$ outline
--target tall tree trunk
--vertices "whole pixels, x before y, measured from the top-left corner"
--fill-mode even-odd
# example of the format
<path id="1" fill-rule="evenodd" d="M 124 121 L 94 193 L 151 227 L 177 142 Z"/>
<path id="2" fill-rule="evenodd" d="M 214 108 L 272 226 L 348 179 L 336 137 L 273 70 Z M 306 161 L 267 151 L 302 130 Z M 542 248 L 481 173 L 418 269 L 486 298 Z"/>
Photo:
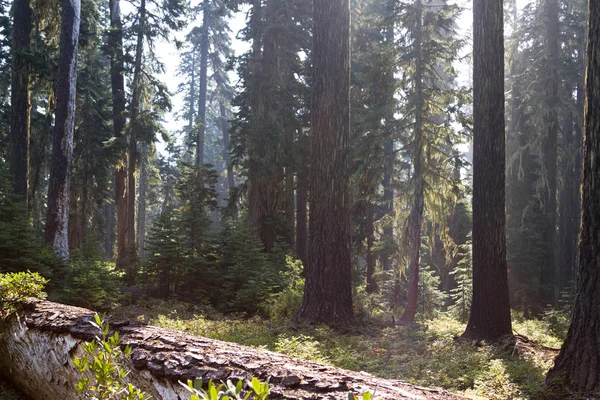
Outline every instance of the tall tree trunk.
<path id="1" fill-rule="evenodd" d="M 422 120 L 424 104 L 423 97 L 423 65 L 421 48 L 422 34 L 422 0 L 416 0 L 416 25 L 415 50 L 416 65 L 415 74 L 416 109 L 413 146 L 413 177 L 412 181 L 414 201 L 408 220 L 407 234 L 409 245 L 408 253 L 409 263 L 407 304 L 400 321 L 412 323 L 415 319 L 418 303 L 418 296 L 421 237 L 421 229 L 423 221 L 424 203 L 424 185 L 423 178 L 424 170 L 423 137 L 424 133 Z"/>
<path id="2" fill-rule="evenodd" d="M 198 97 L 198 119 L 199 125 L 198 130 L 197 145 L 196 164 L 198 168 L 204 164 L 205 137 L 206 119 L 207 85 L 208 54 L 209 48 L 209 32 L 211 20 L 210 0 L 204 0 L 203 5 L 203 24 L 200 45 L 200 85 Z"/>
<path id="3" fill-rule="evenodd" d="M 127 189 L 127 238 L 126 277 L 126 281 L 128 285 L 134 285 L 137 271 L 135 265 L 137 256 L 135 234 L 136 185 L 135 180 L 135 173 L 137 166 L 137 158 L 138 154 L 137 145 L 137 127 L 138 123 L 137 119 L 140 111 L 140 105 L 142 93 L 142 66 L 145 28 L 146 20 L 146 0 L 141 0 L 139 10 L 139 21 L 134 66 L 134 70 L 130 118 L 130 130 Z"/>
<path id="4" fill-rule="evenodd" d="M 145 235 L 146 231 L 146 201 L 148 185 L 148 145 L 143 143 L 141 153 L 141 168 L 139 182 L 138 205 L 137 232 L 137 237 L 138 241 L 137 246 L 140 259 L 144 260 Z"/>
<path id="5" fill-rule="evenodd" d="M 30 65 L 29 58 L 32 24 L 32 12 L 30 0 L 15 0 L 13 4 L 12 53 L 11 118 L 11 144 L 12 148 L 10 170 L 16 200 L 23 203 L 23 211 L 26 211 L 29 168 L 30 113 L 31 108 L 30 99 Z"/>
<path id="6" fill-rule="evenodd" d="M 109 0 L 110 18 L 109 44 L 111 61 L 111 79 L 113 122 L 113 135 L 120 147 L 120 158 L 114 173 L 115 202 L 117 217 L 117 267 L 124 268 L 127 260 L 127 201 L 126 194 L 127 172 L 127 154 L 125 147 L 124 129 L 126 121 L 125 110 L 124 56 L 123 51 L 123 34 L 119 0 Z"/>
<path id="7" fill-rule="evenodd" d="M 301 260 L 306 268 L 307 262 L 307 256 L 306 252 L 307 242 L 307 202 L 309 182 L 308 153 L 308 136 L 301 132 L 298 144 L 299 152 L 302 158 L 301 166 L 297 172 L 296 220 L 296 242 L 295 249 L 297 258 Z"/>
<path id="8" fill-rule="evenodd" d="M 193 150 L 191 146 L 193 142 L 192 134 L 194 126 L 194 122 L 196 101 L 196 47 L 194 42 L 194 46 L 192 50 L 192 64 L 191 71 L 190 94 L 188 122 L 188 129 L 187 146 L 187 150 L 191 152 Z"/>
<path id="9" fill-rule="evenodd" d="M 564 117 L 562 132 L 562 146 L 564 154 L 561 160 L 561 174 L 563 182 L 563 186 L 560 192 L 559 211 L 559 227 L 557 241 L 558 252 L 557 267 L 557 287 L 558 291 L 564 290 L 570 282 L 571 278 L 571 273 L 576 256 L 576 247 L 573 247 L 573 235 L 578 217 L 576 213 L 577 208 L 577 200 L 572 194 L 578 191 L 576 187 L 580 185 L 580 180 L 577 179 L 573 160 L 575 159 L 574 154 L 575 149 L 574 138 L 574 116 L 572 111 L 568 111 Z M 567 90 L 566 93 L 572 93 L 572 90 Z"/>
<path id="10" fill-rule="evenodd" d="M 581 235 L 579 245 L 580 256 L 577 283 L 577 293 L 569 332 L 553 367 L 549 372 L 547 382 L 556 383 L 562 387 L 594 397 L 600 395 L 600 343 L 598 339 L 598 326 L 600 326 L 600 248 L 598 241 L 600 234 L 600 181 L 600 164 L 597 159 L 600 152 L 600 3 L 594 0 L 589 0 L 589 16 L 585 113 L 585 127 L 582 198 Z"/>
<path id="11" fill-rule="evenodd" d="M 295 209 L 294 205 L 295 199 L 295 184 L 294 180 L 295 174 L 293 163 L 294 143 L 294 132 L 295 130 L 293 126 L 286 126 L 284 129 L 286 151 L 289 152 L 286 162 L 285 171 L 284 186 L 285 206 L 284 210 L 285 220 L 285 236 L 287 244 L 292 248 L 295 246 L 295 232 L 294 228 L 295 220 Z"/>
<path id="12" fill-rule="evenodd" d="M 114 226 L 115 208 L 113 204 L 109 201 L 105 201 L 103 206 L 105 225 L 104 248 L 104 257 L 108 260 L 112 260 L 114 256 L 113 252 L 114 234 Z"/>
<path id="13" fill-rule="evenodd" d="M 258 0 L 251 22 L 258 25 L 252 28 L 257 30 L 257 35 L 262 35 L 262 41 L 258 41 L 257 49 L 253 47 L 253 71 L 255 82 L 255 88 L 253 94 L 253 129 L 250 147 L 248 152 L 250 161 L 248 181 L 249 181 L 248 198 L 249 219 L 261 238 L 266 252 L 271 251 L 280 232 L 281 220 L 281 214 L 284 202 L 282 198 L 284 178 L 284 171 L 278 151 L 283 145 L 279 137 L 279 129 L 282 127 L 278 124 L 276 103 L 277 89 L 281 79 L 279 67 L 278 48 L 278 29 L 262 29 L 262 10 Z M 279 23 L 276 6 L 277 0 L 267 0 L 264 11 L 266 26 L 275 26 Z M 262 53 L 260 46 L 262 42 Z"/>
<path id="14" fill-rule="evenodd" d="M 546 221 L 542 234 L 542 238 L 545 248 L 545 254 L 541 261 L 542 265 L 540 280 L 540 297 L 544 306 L 556 302 L 555 262 L 556 240 L 557 182 L 557 138 L 559 123 L 558 117 L 559 89 L 559 81 L 558 68 L 559 64 L 558 51 L 559 29 L 558 0 L 546 0 L 545 8 L 546 30 L 546 53 L 548 65 L 545 102 L 545 108 L 546 114 L 545 119 L 546 129 L 542 146 L 544 171 L 546 184 L 544 189 L 543 204 Z"/>
<path id="15" fill-rule="evenodd" d="M 374 224 L 373 219 L 375 208 L 373 204 L 368 204 L 366 212 L 366 230 L 365 234 L 367 242 L 366 267 L 366 292 L 370 294 L 377 292 L 379 288 L 377 282 L 374 277 L 376 269 L 376 260 L 374 250 Z"/>
<path id="16" fill-rule="evenodd" d="M 233 167 L 230 158 L 230 152 L 229 127 L 224 101 L 220 99 L 219 105 L 220 109 L 221 127 L 222 132 L 223 144 L 224 149 L 223 156 L 226 163 L 227 173 L 227 180 L 229 195 L 231 196 L 234 186 L 234 182 Z"/>
<path id="17" fill-rule="evenodd" d="M 504 69 L 503 0 L 474 0 L 473 7 L 474 35 L 474 135 L 473 164 L 473 236 L 472 248 L 473 256 L 473 296 L 469 321 L 463 337 L 478 339 L 493 340 L 512 333 L 507 277 L 506 250 L 505 181 Z"/>
<path id="18" fill-rule="evenodd" d="M 386 126 L 386 137 L 384 140 L 384 155 L 385 159 L 384 168 L 384 175 L 382 183 L 383 189 L 383 206 L 386 219 L 383 229 L 383 238 L 384 244 L 381 253 L 381 262 L 383 271 L 390 271 L 392 268 L 391 252 L 394 241 L 393 228 L 394 204 L 393 173 L 394 165 L 394 111 L 395 79 L 394 75 L 395 63 L 389 63 L 390 65 L 387 75 L 386 89 L 387 101 Z M 393 0 L 387 4 L 389 21 L 386 30 L 386 49 L 393 53 L 395 45 L 394 28 L 394 16 L 395 1 Z"/>
<path id="19" fill-rule="evenodd" d="M 81 5 L 79 0 L 63 0 L 62 7 L 59 68 L 57 86 L 56 104 L 55 131 L 52 154 L 45 233 L 45 239 L 48 244 L 52 245 L 58 255 L 67 259 L 69 255 L 68 224 L 69 214 L 69 196 L 73 147 L 77 69 L 77 55 Z"/>
<path id="20" fill-rule="evenodd" d="M 350 325 L 353 320 L 351 273 L 351 236 L 349 216 L 350 201 L 349 184 L 349 136 L 350 40 L 350 9 L 348 0 L 314 0 L 313 56 L 312 129 L 312 148 L 310 178 L 310 228 L 308 263 L 306 270 L 306 281 L 303 302 L 297 317 L 307 321 L 342 326 Z"/>

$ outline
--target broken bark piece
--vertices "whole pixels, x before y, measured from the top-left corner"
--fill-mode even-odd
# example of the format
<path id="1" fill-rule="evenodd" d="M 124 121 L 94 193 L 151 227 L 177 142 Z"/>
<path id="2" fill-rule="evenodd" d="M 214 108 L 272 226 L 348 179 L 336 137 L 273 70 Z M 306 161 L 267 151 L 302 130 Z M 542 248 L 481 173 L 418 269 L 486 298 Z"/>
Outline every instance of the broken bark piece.
<path id="1" fill-rule="evenodd" d="M 263 381 L 270 379 L 270 399 L 286 399 L 290 400 L 315 399 L 347 400 L 349 391 L 359 394 L 368 391 L 381 400 L 421 399 L 426 400 L 457 400 L 461 397 L 442 390 L 429 390 L 398 381 L 381 379 L 362 373 L 348 371 L 263 350 L 141 324 L 122 321 L 110 326 L 120 334 L 122 345 L 132 347 L 128 380 L 156 399 L 175 400 L 189 398 L 189 394 L 178 382 L 196 379 L 220 381 L 257 378 Z M 90 324 L 94 314 L 91 310 L 45 301 L 33 301 L 17 314 L 0 323 L 0 372 L 34 400 L 78 400 L 75 387 L 80 375 L 71 362 L 73 357 L 83 355 L 81 342 L 93 340 L 99 331 Z"/>

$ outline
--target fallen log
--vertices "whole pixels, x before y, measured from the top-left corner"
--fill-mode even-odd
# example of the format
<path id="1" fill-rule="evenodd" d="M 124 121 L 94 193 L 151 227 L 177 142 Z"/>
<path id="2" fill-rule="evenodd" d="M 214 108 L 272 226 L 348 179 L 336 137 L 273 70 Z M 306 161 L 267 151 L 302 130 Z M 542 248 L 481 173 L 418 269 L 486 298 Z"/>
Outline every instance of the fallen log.
<path id="1" fill-rule="evenodd" d="M 358 394 L 368 391 L 375 394 L 377 399 L 392 399 L 455 400 L 461 397 L 442 390 L 422 388 L 398 381 L 380 379 L 365 373 L 352 372 L 237 344 L 214 340 L 129 321 L 110 321 L 111 329 L 119 332 L 123 346 L 132 347 L 130 371 L 126 379 L 157 399 L 188 399 L 189 395 L 179 382 L 196 379 L 220 381 L 256 378 L 270 381 L 270 399 L 348 399 L 349 391 Z M 80 377 L 72 362 L 72 358 L 83 354 L 81 342 L 93 340 L 99 331 L 90 324 L 94 314 L 90 310 L 44 301 L 31 301 L 23 310 L 0 323 L 0 372 L 34 400 L 67 400 L 79 398 L 74 388 Z"/>

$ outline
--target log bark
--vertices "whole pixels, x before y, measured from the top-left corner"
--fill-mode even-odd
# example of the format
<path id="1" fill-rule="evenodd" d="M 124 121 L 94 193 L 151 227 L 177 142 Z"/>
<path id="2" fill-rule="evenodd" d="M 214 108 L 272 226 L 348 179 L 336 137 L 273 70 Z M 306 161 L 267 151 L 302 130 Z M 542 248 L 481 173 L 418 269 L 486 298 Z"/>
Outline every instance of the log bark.
<path id="1" fill-rule="evenodd" d="M 377 378 L 365 373 L 352 372 L 237 344 L 218 341 L 142 324 L 113 320 L 110 327 L 119 331 L 123 346 L 128 345 L 132 347 L 130 372 L 126 378 L 151 395 L 153 399 L 187 399 L 186 390 L 177 382 L 200 377 L 206 382 L 210 379 L 217 381 L 229 379 L 235 380 L 256 377 L 262 380 L 270 379 L 270 399 L 348 399 L 348 393 L 376 392 L 377 399 L 423 399 L 427 400 L 460 399 L 460 397 L 441 390 L 421 388 L 401 382 Z M 79 399 L 74 389 L 79 376 L 71 361 L 72 357 L 82 355 L 82 342 L 91 340 L 98 332 L 89 322 L 94 316 L 90 310 L 44 301 L 36 301 L 28 304 L 21 312 L 0 323 L 0 372 L 33 399 L 62 400 Z"/>

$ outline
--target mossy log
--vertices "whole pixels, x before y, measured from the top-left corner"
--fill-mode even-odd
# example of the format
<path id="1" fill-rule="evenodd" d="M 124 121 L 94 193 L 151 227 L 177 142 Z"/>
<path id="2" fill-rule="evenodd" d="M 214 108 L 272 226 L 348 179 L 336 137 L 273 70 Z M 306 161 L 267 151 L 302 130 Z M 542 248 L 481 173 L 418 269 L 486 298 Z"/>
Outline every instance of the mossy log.
<path id="1" fill-rule="evenodd" d="M 459 399 L 459 397 L 442 390 L 420 388 L 403 382 L 381 379 L 368 374 L 343 370 L 263 350 L 186 334 L 136 322 L 111 320 L 111 329 L 118 331 L 123 345 L 132 347 L 130 372 L 126 378 L 156 399 L 188 399 L 189 395 L 179 382 L 199 378 L 206 382 L 210 379 L 215 381 L 257 378 L 270 381 L 272 399 L 347 399 L 350 392 L 358 394 L 369 391 L 379 399 L 429 399 L 434 400 Z M 89 310 L 46 301 L 32 301 L 18 313 L 0 323 L 0 372 L 34 400 L 67 400 L 79 398 L 74 388 L 80 377 L 72 362 L 72 357 L 83 354 L 81 342 L 93 340 L 99 331 L 90 324 L 94 314 Z"/>

